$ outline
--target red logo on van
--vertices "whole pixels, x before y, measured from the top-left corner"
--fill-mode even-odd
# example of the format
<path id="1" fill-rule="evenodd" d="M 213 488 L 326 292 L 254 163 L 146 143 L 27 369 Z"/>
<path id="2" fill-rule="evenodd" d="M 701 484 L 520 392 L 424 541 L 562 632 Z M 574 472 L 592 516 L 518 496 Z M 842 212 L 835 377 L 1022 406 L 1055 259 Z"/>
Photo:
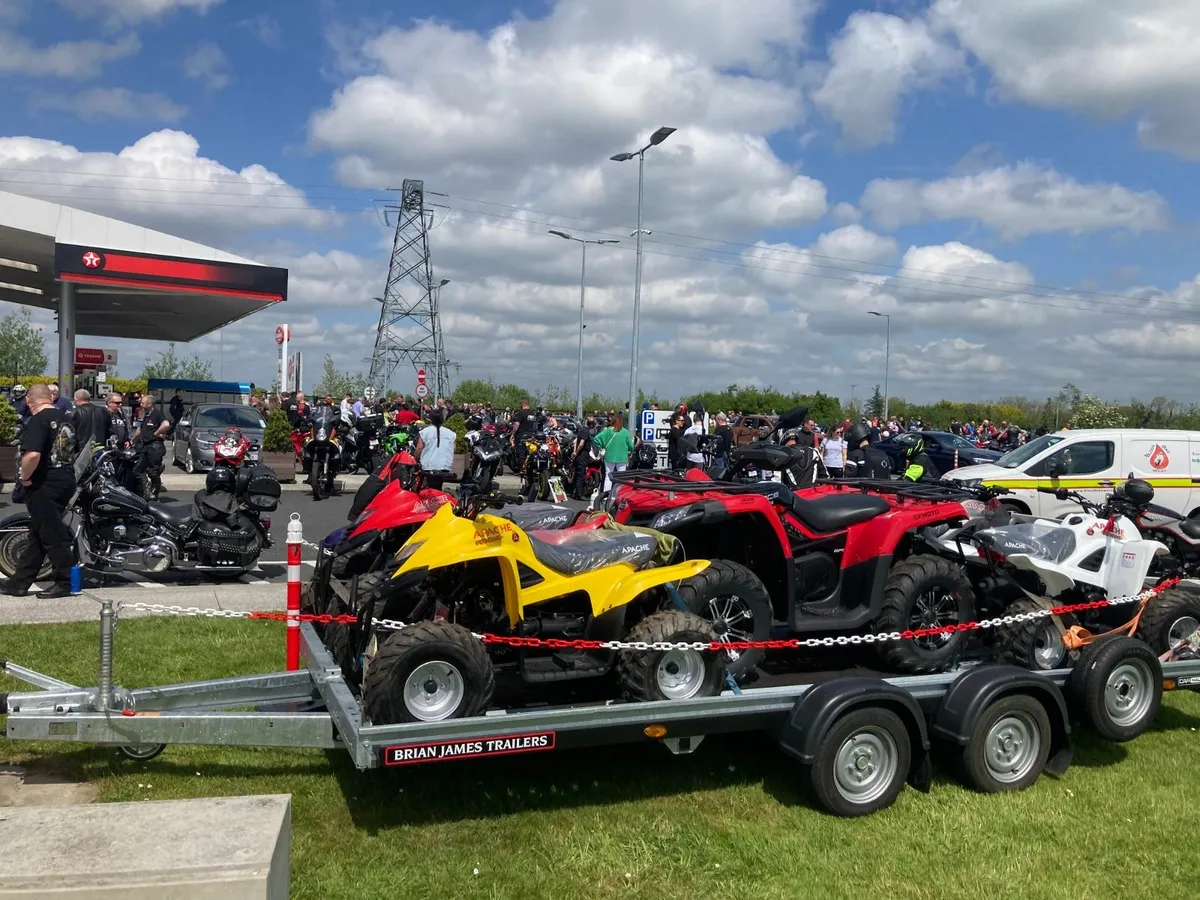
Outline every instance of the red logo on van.
<path id="1" fill-rule="evenodd" d="M 1148 455 L 1150 468 L 1159 471 L 1166 469 L 1169 464 L 1169 456 L 1165 448 L 1156 443 Z"/>

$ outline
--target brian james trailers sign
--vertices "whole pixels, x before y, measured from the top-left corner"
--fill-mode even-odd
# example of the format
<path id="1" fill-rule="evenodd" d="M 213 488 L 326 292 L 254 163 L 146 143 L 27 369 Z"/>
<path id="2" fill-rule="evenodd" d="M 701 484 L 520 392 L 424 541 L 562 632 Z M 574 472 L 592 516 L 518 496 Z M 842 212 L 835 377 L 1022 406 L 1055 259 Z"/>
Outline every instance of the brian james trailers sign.
<path id="1" fill-rule="evenodd" d="M 395 766 L 468 758 L 478 758 L 553 750 L 556 736 L 554 732 L 540 732 L 536 733 L 518 734 L 480 740 L 446 741 L 387 747 L 383 755 L 385 766 Z"/>

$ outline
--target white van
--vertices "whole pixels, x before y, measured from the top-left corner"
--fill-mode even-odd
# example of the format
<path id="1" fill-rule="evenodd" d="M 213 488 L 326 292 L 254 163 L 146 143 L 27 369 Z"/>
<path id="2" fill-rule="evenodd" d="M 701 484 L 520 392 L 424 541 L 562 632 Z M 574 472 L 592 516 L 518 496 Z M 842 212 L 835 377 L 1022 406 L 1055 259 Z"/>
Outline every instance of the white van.
<path id="1" fill-rule="evenodd" d="M 1145 429 L 1078 429 L 1043 435 L 1009 452 L 994 463 L 960 468 L 945 474 L 944 479 L 1006 488 L 1013 492 L 1000 499 L 1024 512 L 1051 518 L 1078 511 L 1077 505 L 1036 489 L 1040 488 L 1064 488 L 1077 491 L 1098 503 L 1131 475 L 1150 482 L 1155 490 L 1155 502 L 1188 517 L 1200 513 L 1200 432 Z"/>

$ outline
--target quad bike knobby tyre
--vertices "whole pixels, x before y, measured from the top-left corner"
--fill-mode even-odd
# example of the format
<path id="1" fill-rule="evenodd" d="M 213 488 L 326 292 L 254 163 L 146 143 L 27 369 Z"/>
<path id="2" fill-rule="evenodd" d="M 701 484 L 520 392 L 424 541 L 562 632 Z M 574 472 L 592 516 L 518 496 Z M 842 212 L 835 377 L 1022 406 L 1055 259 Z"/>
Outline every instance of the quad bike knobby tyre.
<path id="1" fill-rule="evenodd" d="M 689 611 L 712 622 L 717 641 L 757 641 L 770 639 L 774 622 L 770 595 L 758 577 L 747 567 L 730 561 L 718 560 L 712 562 L 704 571 L 681 582 L 678 587 L 679 596 Z M 726 665 L 727 671 L 739 682 L 753 671 L 764 657 L 764 650 L 728 651 Z"/>
<path id="2" fill-rule="evenodd" d="M 975 612 L 974 593 L 971 582 L 956 564 L 949 560 L 929 555 L 915 555 L 895 565 L 886 582 L 883 606 L 874 628 L 877 633 L 897 632 L 971 622 Z M 960 656 L 968 637 L 966 632 L 914 639 L 889 641 L 877 646 L 879 655 L 889 670 L 906 674 L 922 674 L 940 672 L 952 668 Z"/>
<path id="3" fill-rule="evenodd" d="M 363 710 L 373 725 L 418 721 L 433 722 L 478 715 L 485 711 L 494 691 L 495 681 L 493 668 L 481 641 L 461 626 L 443 621 L 430 621 L 413 624 L 393 633 L 384 640 L 367 668 L 363 683 Z"/>
<path id="4" fill-rule="evenodd" d="M 888 807 L 893 803 L 906 783 L 911 762 L 911 742 L 906 726 L 897 714 L 887 709 L 873 706 L 850 711 L 837 720 L 825 733 L 818 747 L 814 763 L 808 767 L 809 780 L 816 799 L 825 810 L 841 817 L 863 816 Z"/>
<path id="5" fill-rule="evenodd" d="M 1073 705 L 1102 738 L 1117 742 L 1130 741 L 1146 731 L 1154 721 L 1162 700 L 1162 670 L 1156 653 L 1144 641 L 1122 636 L 1103 639 L 1087 647 L 1072 672 L 1067 691 Z"/>
<path id="6" fill-rule="evenodd" d="M 718 695 L 724 684 L 724 654 L 706 650 L 684 649 L 660 650 L 621 650 L 618 660 L 617 672 L 624 697 L 632 701 L 678 700 Z M 664 610 L 648 616 L 632 628 L 625 640 L 632 642 L 703 642 L 708 643 L 718 640 L 713 627 L 707 620 L 691 613 L 675 610 Z"/>
<path id="7" fill-rule="evenodd" d="M 978 717 L 970 740 L 963 750 L 961 764 L 966 782 L 977 790 L 988 793 L 1021 791 L 1032 785 L 1040 775 L 1046 763 L 1053 738 L 1050 720 L 1040 700 L 1026 694 L 1012 694 L 996 700 Z"/>
<path id="8" fill-rule="evenodd" d="M 1161 592 L 1148 601 L 1139 622 L 1137 636 L 1147 643 L 1155 653 L 1161 655 L 1187 638 L 1200 627 L 1200 594 L 1182 588 L 1171 588 Z"/>
<path id="9" fill-rule="evenodd" d="M 1020 667 L 1036 671 L 1047 671 L 1071 666 L 1071 657 L 1053 617 L 1044 616 L 1039 618 L 1001 627 L 996 629 L 994 649 L 998 659 Z M 1010 604 L 1005 611 L 1007 615 L 1019 615 L 1038 611 L 1042 609 L 1034 600 L 1022 599 Z M 1066 614 L 1059 617 L 1064 630 L 1078 623 L 1074 615 Z"/>

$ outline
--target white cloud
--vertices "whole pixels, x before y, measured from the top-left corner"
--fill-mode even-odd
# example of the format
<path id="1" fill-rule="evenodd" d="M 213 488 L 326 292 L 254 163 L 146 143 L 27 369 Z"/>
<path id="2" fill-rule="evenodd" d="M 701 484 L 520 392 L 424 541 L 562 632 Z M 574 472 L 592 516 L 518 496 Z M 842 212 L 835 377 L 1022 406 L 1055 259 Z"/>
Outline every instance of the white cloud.
<path id="1" fill-rule="evenodd" d="M 237 172 L 199 154 L 198 140 L 186 133 L 170 129 L 151 133 L 117 153 L 84 151 L 59 142 L 26 137 L 0 138 L 0 188 L 84 208 L 201 241 L 228 243 L 230 235 L 243 235 L 256 229 L 297 226 L 317 229 L 330 227 L 338 221 L 332 214 L 311 208 L 305 195 L 275 173 L 256 163 Z"/>
<path id="2" fill-rule="evenodd" d="M 59 0 L 76 12 L 83 15 L 105 14 L 116 20 L 131 22 L 159 18 L 168 13 L 178 10 L 190 10 L 202 14 L 221 4 L 224 0 Z"/>
<path id="3" fill-rule="evenodd" d="M 1134 191 L 1114 183 L 1096 182 L 1085 184 L 1059 172 L 1026 162 L 933 181 L 875 179 L 868 184 L 859 205 L 872 214 L 876 223 L 888 230 L 928 220 L 976 219 L 1012 240 L 1030 235 L 1058 232 L 1077 234 L 1112 229 L 1126 229 L 1135 233 L 1164 230 L 1171 220 L 1167 201 L 1154 191 Z"/>
<path id="4" fill-rule="evenodd" d="M 183 70 L 186 77 L 202 82 L 210 90 L 220 90 L 228 86 L 232 78 L 230 61 L 221 48 L 216 43 L 206 42 L 197 46 L 183 61 Z"/>
<path id="5" fill-rule="evenodd" d="M 896 120 L 903 97 L 916 91 L 935 87 L 947 77 L 960 71 L 965 63 L 962 53 L 935 33 L 923 18 L 907 19 L 878 12 L 856 12 L 850 16 L 842 32 L 830 41 L 829 66 L 822 82 L 812 95 L 815 104 L 839 123 L 846 143 L 855 147 L 868 147 L 893 141 L 896 136 Z"/>
<path id="6" fill-rule="evenodd" d="M 610 154 L 633 147 L 659 124 L 676 125 L 681 130 L 647 156 L 647 208 L 676 222 L 709 222 L 709 231 L 748 226 L 780 226 L 810 221 L 825 212 L 824 186 L 778 158 L 765 139 L 803 121 L 803 93 L 788 80 L 758 74 L 781 69 L 804 44 L 811 2 L 769 0 L 736 10 L 713 0 L 673 0 L 653 4 L 607 3 L 561 0 L 544 20 L 514 19 L 486 35 L 425 21 L 406 29 L 392 28 L 364 42 L 355 61 L 360 70 L 309 123 L 313 148 L 337 154 L 337 176 L 346 184 L 377 187 L 422 172 L 429 186 L 467 196 L 559 208 L 609 221 L 629 213 L 635 165 L 608 162 Z"/>
<path id="7" fill-rule="evenodd" d="M 110 118 L 159 121 L 172 123 L 177 122 L 186 114 L 186 108 L 175 103 L 162 93 L 141 93 L 122 88 L 93 88 L 74 95 L 53 94 L 38 96 L 33 102 L 36 108 L 53 109 L 69 111 L 86 121 L 97 121 Z"/>
<path id="8" fill-rule="evenodd" d="M 111 42 L 92 40 L 63 42 L 43 47 L 35 47 L 26 39 L 13 33 L 0 30 L 0 72 L 38 77 L 89 78 L 99 75 L 105 64 L 135 55 L 141 49 L 141 42 L 135 34 L 129 34 Z"/>
<path id="9" fill-rule="evenodd" d="M 960 42 L 991 71 L 999 96 L 1044 108 L 1077 112 L 1104 122 L 1137 115 L 1139 139 L 1148 147 L 1168 150 L 1189 159 L 1200 159 L 1200 4 L 1183 0 L 1096 0 L 1083 4 L 1076 0 L 935 0 L 930 14 L 934 22 L 955 34 Z"/>

